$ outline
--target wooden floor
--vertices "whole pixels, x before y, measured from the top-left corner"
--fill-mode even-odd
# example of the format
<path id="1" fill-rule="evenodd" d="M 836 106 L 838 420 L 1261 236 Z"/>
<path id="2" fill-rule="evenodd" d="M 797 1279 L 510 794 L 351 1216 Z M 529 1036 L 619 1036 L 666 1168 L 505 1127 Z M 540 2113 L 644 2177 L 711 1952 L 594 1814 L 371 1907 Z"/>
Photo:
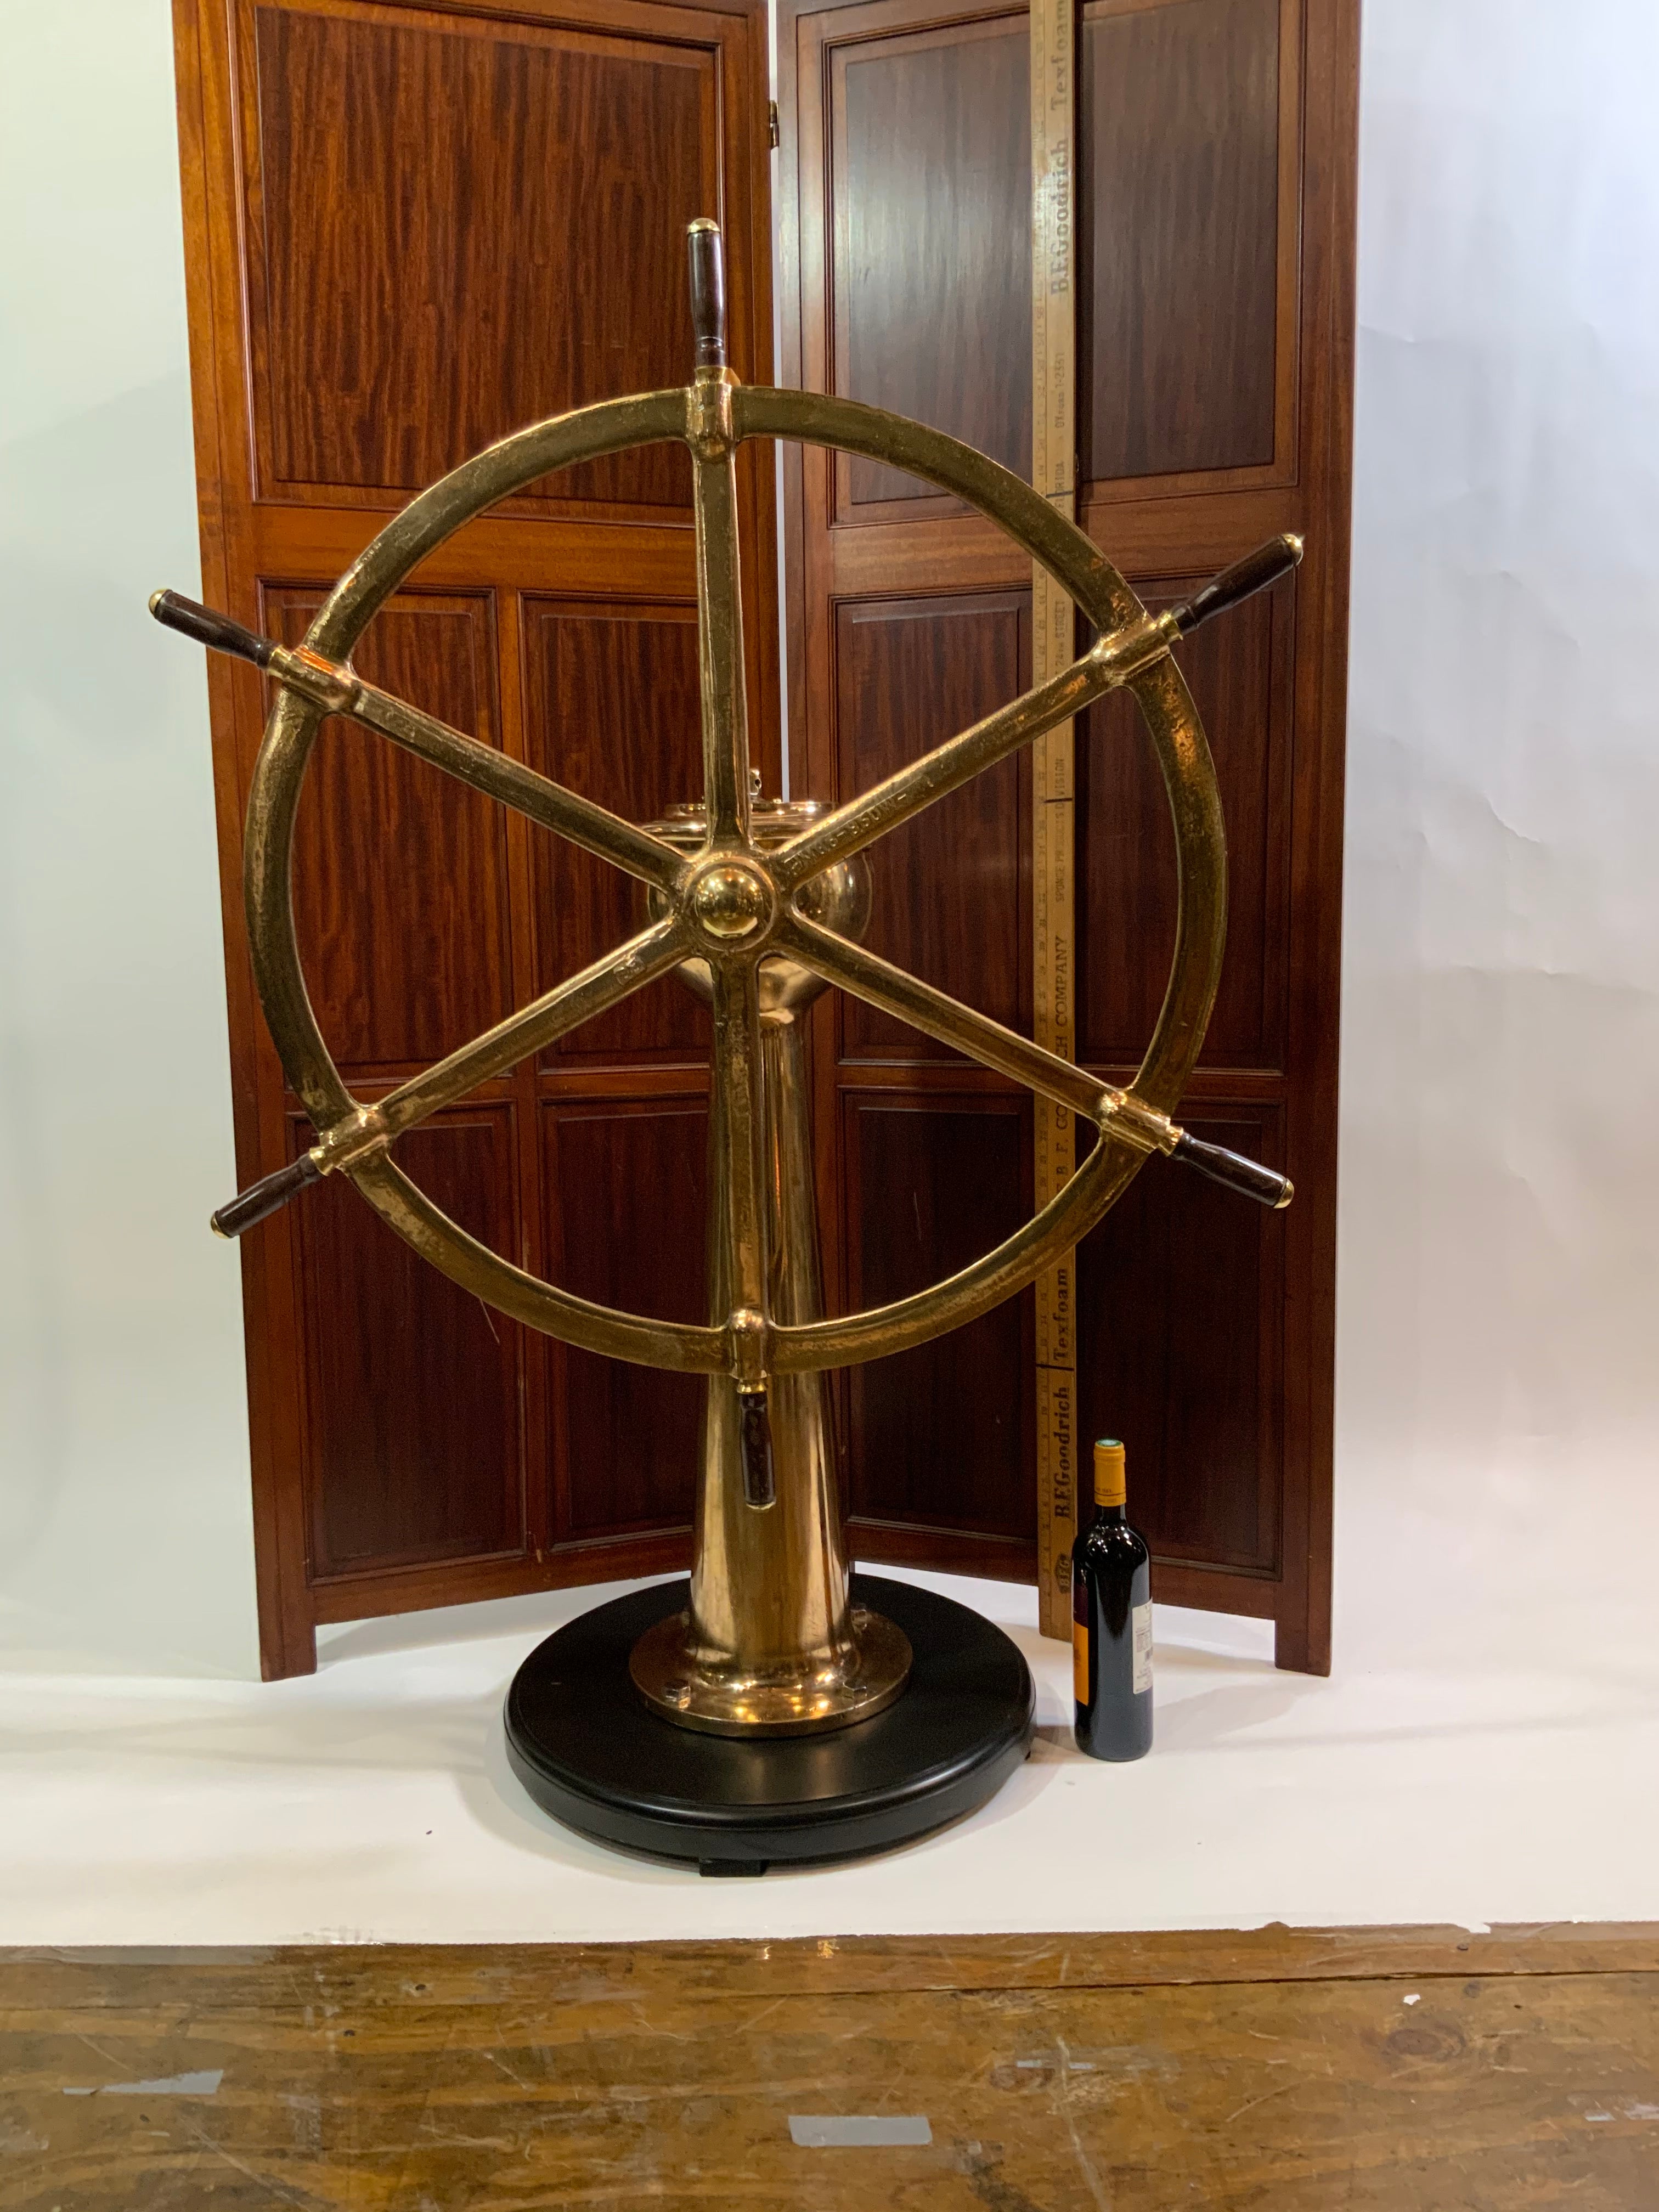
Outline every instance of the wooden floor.
<path id="1" fill-rule="evenodd" d="M 1510 2212 L 1548 2206 L 1659 2212 L 1659 1929 L 1564 1926 L 1468 1936 L 1449 1929 L 835 1941 L 659 1946 L 0 1954 L 0 2207 L 6 2212 L 186 2212 L 189 2207 L 470 2212 L 538 2207 L 734 2208 L 734 2212 Z"/>

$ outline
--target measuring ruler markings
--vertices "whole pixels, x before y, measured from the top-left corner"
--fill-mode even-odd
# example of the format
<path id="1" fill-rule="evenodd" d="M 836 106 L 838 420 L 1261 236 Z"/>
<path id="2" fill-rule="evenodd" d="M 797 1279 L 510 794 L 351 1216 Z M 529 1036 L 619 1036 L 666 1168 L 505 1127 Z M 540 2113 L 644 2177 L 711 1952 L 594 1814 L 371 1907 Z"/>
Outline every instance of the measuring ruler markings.
<path id="1" fill-rule="evenodd" d="M 1032 483 L 1070 520 L 1075 509 L 1075 406 L 1073 0 L 1032 0 L 1030 20 L 1032 198 Z M 1069 1554 L 1077 1528 L 1075 1253 L 1070 1250 L 1036 1283 L 1039 1626 L 1045 1635 L 1071 1636 Z M 1074 1057 L 1074 824 L 1073 724 L 1067 720 L 1033 745 L 1034 1032 L 1036 1042 L 1069 1060 Z M 1033 684 L 1040 684 L 1074 659 L 1074 622 L 1072 599 L 1034 562 L 1032 611 Z M 1068 1111 L 1040 1097 L 1034 1101 L 1036 1204 L 1039 1209 L 1063 1186 L 1075 1166 L 1073 1119 Z"/>

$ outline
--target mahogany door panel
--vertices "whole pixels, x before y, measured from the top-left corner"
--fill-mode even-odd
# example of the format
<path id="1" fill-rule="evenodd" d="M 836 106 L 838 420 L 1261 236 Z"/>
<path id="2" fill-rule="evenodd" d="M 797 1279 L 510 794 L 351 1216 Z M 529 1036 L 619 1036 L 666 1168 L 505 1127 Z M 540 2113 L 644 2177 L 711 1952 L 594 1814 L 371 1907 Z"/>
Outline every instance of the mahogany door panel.
<path id="1" fill-rule="evenodd" d="M 1078 112 L 1079 483 L 1185 478 L 1225 471 L 1237 483 L 1288 479 L 1293 469 L 1302 0 L 1085 0 L 1082 18 Z"/>
<path id="2" fill-rule="evenodd" d="M 503 1018 L 511 1006 L 506 817 L 501 807 L 360 726 L 331 717 L 319 736 L 297 812 L 293 882 L 296 927 L 310 997 L 337 1064 L 357 1072 L 405 1067 L 438 1059 Z M 492 597 L 410 593 L 396 599 L 371 622 L 353 659 L 363 676 L 488 744 L 499 743 Z M 263 593 L 267 632 L 297 644 L 325 597 L 316 589 L 266 586 Z"/>
<path id="3" fill-rule="evenodd" d="M 1030 468 L 1030 228 L 1023 211 L 1030 165 L 1030 131 L 1024 106 L 1030 35 L 1023 11 L 896 36 L 884 25 L 881 34 L 836 42 L 830 50 L 830 186 L 835 246 L 832 307 L 833 391 L 950 431 L 1024 475 Z M 844 519 L 868 518 L 893 503 L 940 497 L 906 473 L 860 458 L 840 461 L 837 513 Z"/>
<path id="4" fill-rule="evenodd" d="M 395 507 L 494 438 L 559 410 L 690 379 L 684 228 L 698 214 L 720 217 L 727 248 L 730 358 L 746 382 L 769 380 L 772 354 L 767 19 L 762 0 L 173 0 L 204 597 L 291 640 Z M 309 1669 L 316 1623 L 683 1565 L 696 1388 L 561 1357 L 425 1273 L 350 1193 L 328 1183 L 242 1244 L 262 1663 L 268 1675 Z M 689 459 L 674 443 L 641 449 L 547 480 L 452 536 L 367 631 L 355 658 L 368 677 L 636 819 L 700 788 Z M 630 882 L 358 729 L 322 731 L 300 812 L 294 889 L 302 955 L 325 1035 L 356 1096 L 370 1098 L 634 933 L 641 921 Z M 416 1182 L 517 1263 L 649 1308 L 679 1263 L 700 1317 L 702 1220 L 681 1158 L 701 1189 L 706 1022 L 692 1000 L 663 981 L 398 1146 Z M 240 896 L 242 823 L 267 703 L 256 672 L 210 660 L 239 1177 L 246 1185 L 289 1158 L 297 1116 L 254 995 Z M 738 461 L 750 731 L 769 789 L 781 787 L 772 453 L 750 443 Z M 641 1206 L 617 1195 L 637 1175 Z"/>
<path id="5" fill-rule="evenodd" d="M 692 342 L 684 266 L 685 223 L 720 206 L 719 40 L 601 36 L 590 30 L 453 9 L 367 7 L 349 0 L 240 0 L 255 444 L 264 491 L 340 501 L 405 497 L 519 425 L 602 398 L 684 381 Z M 640 511 L 690 508 L 690 460 L 682 447 L 657 446 L 584 465 L 539 487 L 545 495 Z"/>
<path id="6" fill-rule="evenodd" d="M 646 822 L 700 793 L 702 776 L 696 611 L 693 605 L 636 607 L 527 598 L 523 601 L 526 747 L 531 766 L 632 821 Z M 641 886 L 614 867 L 550 836 L 532 833 L 531 861 L 536 946 L 536 989 L 544 991 L 617 946 L 647 921 Z M 640 1057 L 703 1058 L 708 1049 L 709 1023 L 706 1008 L 671 977 L 659 981 L 562 1039 L 543 1059 L 550 1066 Z"/>
<path id="7" fill-rule="evenodd" d="M 1200 1065 L 1280 1070 L 1285 1066 L 1296 580 L 1291 576 L 1183 642 L 1176 654 L 1201 716 L 1217 769 L 1226 828 L 1229 891 L 1227 956 Z M 1121 695 L 1097 702 L 1079 722 L 1077 750 L 1077 1025 L 1079 1056 L 1087 1063 L 1119 1068 L 1137 1066 L 1153 1030 L 1173 953 L 1176 897 L 1174 839 L 1165 790 L 1133 703 Z M 1162 579 L 1137 585 L 1150 606 L 1162 606 L 1176 594 L 1174 581 Z"/>
<path id="8" fill-rule="evenodd" d="M 1030 1300 L 1029 1293 L 927 1346 L 850 1370 L 849 1500 L 860 1548 L 869 1550 L 868 1529 L 884 1524 L 1031 1541 L 1036 1526 Z M 1031 1126 L 1029 1106 L 1020 1098 L 912 1097 L 864 1092 L 843 1097 L 848 1291 L 853 1307 L 886 1304 L 972 1262 L 1019 1227 L 1030 1212 Z"/>
<path id="9" fill-rule="evenodd" d="M 1182 1115 L 1202 1132 L 1283 1165 L 1297 1186 L 1289 1213 L 1268 1218 L 1159 1163 L 1149 1167 L 1085 1247 L 1078 1266 L 1079 1420 L 1124 1434 L 1160 1596 L 1273 1618 L 1280 1663 L 1321 1671 L 1328 1664 L 1337 1037 L 1357 126 L 1358 0 L 1082 0 L 1075 27 L 1079 521 L 1154 605 L 1282 530 L 1304 535 L 1302 568 L 1179 649 L 1215 758 L 1230 848 L 1228 949 L 1217 1004 Z M 1029 16 L 988 0 L 778 0 L 785 378 L 919 415 L 1029 473 L 1031 325 Z M 980 519 L 904 480 L 806 451 L 784 467 L 792 747 L 798 787 L 842 798 L 903 759 L 905 731 L 962 672 L 922 650 L 939 605 L 1006 605 L 1030 569 Z M 1176 896 L 1167 801 L 1131 704 L 1102 702 L 1076 726 L 1076 1053 L 1118 1079 L 1143 1055 L 1168 976 Z M 885 859 L 872 942 L 1006 1020 L 1030 1008 L 1030 896 L 1004 890 L 1030 835 L 1026 786 L 1006 776 L 926 844 Z M 855 1195 L 893 1132 L 970 1094 L 986 1113 L 1027 1110 L 1002 1082 L 866 1013 L 830 1006 L 815 1018 L 817 1146 L 831 1297 L 858 1301 L 872 1206 Z M 905 1407 L 946 1419 L 937 1348 L 924 1380 L 892 1393 L 875 1364 L 848 1384 L 850 1494 L 928 1498 L 927 1519 L 861 1522 L 866 1555 L 1034 1576 L 1022 1473 L 978 1440 L 999 1471 L 988 1489 L 952 1445 L 927 1476 Z M 946 1228 L 930 1224 L 927 1275 L 948 1273 Z M 975 1504 L 949 1528 L 930 1480 Z"/>
<path id="10" fill-rule="evenodd" d="M 1030 763 L 1023 757 L 1007 762 L 942 799 L 868 849 L 873 907 L 865 941 L 872 951 L 1010 1026 L 1030 1031 Z M 1014 698 L 1030 680 L 1030 592 L 1015 591 L 837 605 L 835 793 L 860 793 Z M 957 1059 L 950 1048 L 850 997 L 841 1012 L 842 1054 Z"/>
<path id="11" fill-rule="evenodd" d="M 418 1259 L 343 1182 L 326 1182 L 296 1219 L 303 1300 L 305 1431 L 312 1574 L 317 1579 L 366 1571 L 522 1553 L 526 1539 L 522 1394 L 523 1332 Z M 483 1243 L 511 1255 L 516 1206 L 511 1107 L 504 1105 L 459 1109 L 432 1120 L 400 1143 L 398 1159 L 430 1197 Z M 292 1122 L 294 1153 L 315 1139 L 307 1123 Z"/>
<path id="12" fill-rule="evenodd" d="M 548 1208 L 547 1239 L 562 1285 L 598 1303 L 664 1318 L 702 1322 L 709 1311 L 705 1273 L 707 1109 L 704 1097 L 652 1102 L 542 1107 L 541 1130 Z M 690 1526 L 704 1392 L 704 1378 L 632 1365 L 549 1344 L 562 1427 L 565 1480 L 559 1486 L 558 1534 L 588 1538 L 675 1524 Z"/>
<path id="13" fill-rule="evenodd" d="M 1079 1250 L 1078 1394 L 1079 1434 L 1132 1437 L 1135 1517 L 1157 1559 L 1273 1575 L 1279 1571 L 1279 1472 L 1282 1459 L 1284 1216 L 1240 1205 L 1212 1184 L 1154 1158 Z M 1200 1138 L 1283 1167 L 1282 1112 L 1276 1108 L 1205 1104 L 1182 1117 Z"/>

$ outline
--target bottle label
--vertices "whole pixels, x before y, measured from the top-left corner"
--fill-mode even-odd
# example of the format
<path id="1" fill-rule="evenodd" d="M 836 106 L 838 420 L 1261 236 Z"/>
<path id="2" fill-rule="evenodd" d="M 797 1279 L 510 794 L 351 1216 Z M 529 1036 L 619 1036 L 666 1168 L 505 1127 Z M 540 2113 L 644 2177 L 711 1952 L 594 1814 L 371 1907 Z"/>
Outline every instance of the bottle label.
<path id="1" fill-rule="evenodd" d="M 1087 1705 L 1090 1700 L 1088 1653 L 1088 1628 L 1086 1621 L 1073 1617 L 1072 1632 L 1073 1663 L 1073 1684 L 1075 1702 L 1080 1705 Z"/>
<path id="2" fill-rule="evenodd" d="M 1137 1695 L 1151 1691 L 1152 1681 L 1152 1604 L 1148 1601 L 1132 1609 L 1133 1668 L 1133 1692 Z"/>

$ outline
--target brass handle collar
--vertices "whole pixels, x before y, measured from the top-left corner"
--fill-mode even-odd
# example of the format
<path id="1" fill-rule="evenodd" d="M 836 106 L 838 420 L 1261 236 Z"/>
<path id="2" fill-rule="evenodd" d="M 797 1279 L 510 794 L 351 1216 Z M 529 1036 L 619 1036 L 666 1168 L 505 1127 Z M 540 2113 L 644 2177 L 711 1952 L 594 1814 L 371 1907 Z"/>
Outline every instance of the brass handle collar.
<path id="1" fill-rule="evenodd" d="M 345 665 L 329 661 L 307 647 L 274 647 L 267 665 L 270 673 L 279 682 L 331 714 L 350 714 L 358 703 L 362 688 L 354 672 Z"/>
<path id="2" fill-rule="evenodd" d="M 738 1308 L 729 1316 L 727 1331 L 732 1376 L 737 1386 L 744 1504 L 753 1510 L 764 1510 L 776 1502 L 775 1474 L 769 1411 L 770 1326 L 765 1316 L 750 1308 Z"/>
<path id="3" fill-rule="evenodd" d="M 325 1174 L 347 1170 L 387 1149 L 397 1133 L 391 1118 L 379 1105 L 362 1106 L 324 1132 L 313 1151 Z"/>
<path id="4" fill-rule="evenodd" d="M 770 1363 L 770 1326 L 764 1316 L 750 1309 L 738 1308 L 729 1316 L 726 1331 L 731 1375 L 741 1390 L 765 1392 Z"/>
<path id="5" fill-rule="evenodd" d="M 1082 658 L 1083 663 L 1105 678 L 1107 689 L 1122 685 L 1166 654 L 1182 635 L 1172 610 L 1158 614 L 1145 614 L 1123 627 L 1100 638 Z M 1102 688 L 1097 677 L 1095 689 Z"/>
<path id="6" fill-rule="evenodd" d="M 1097 1121 L 1103 1133 L 1121 1139 L 1145 1153 L 1174 1152 L 1181 1133 L 1169 1117 L 1130 1092 L 1105 1085 L 1098 1110 Z"/>
<path id="7" fill-rule="evenodd" d="M 737 442 L 734 423 L 732 399 L 738 380 L 728 368 L 698 371 L 693 383 L 686 390 L 686 439 L 697 459 L 708 461 L 718 460 L 733 449 Z"/>

